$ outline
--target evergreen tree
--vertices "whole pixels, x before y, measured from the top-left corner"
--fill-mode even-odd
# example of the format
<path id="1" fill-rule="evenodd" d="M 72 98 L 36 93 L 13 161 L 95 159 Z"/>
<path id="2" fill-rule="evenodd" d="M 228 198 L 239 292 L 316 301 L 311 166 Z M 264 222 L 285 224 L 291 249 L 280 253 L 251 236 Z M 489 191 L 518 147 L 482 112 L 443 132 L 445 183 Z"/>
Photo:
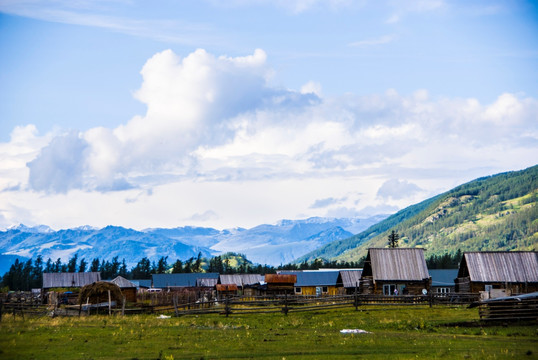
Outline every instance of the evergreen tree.
<path id="1" fill-rule="evenodd" d="M 84 272 L 86 271 L 87 263 L 85 259 L 83 257 L 80 261 L 79 268 L 79 272 Z"/>
<path id="2" fill-rule="evenodd" d="M 388 241 L 390 249 L 391 248 L 395 248 L 398 246 L 398 242 L 400 237 L 393 229 L 391 233 L 388 237 Z"/>

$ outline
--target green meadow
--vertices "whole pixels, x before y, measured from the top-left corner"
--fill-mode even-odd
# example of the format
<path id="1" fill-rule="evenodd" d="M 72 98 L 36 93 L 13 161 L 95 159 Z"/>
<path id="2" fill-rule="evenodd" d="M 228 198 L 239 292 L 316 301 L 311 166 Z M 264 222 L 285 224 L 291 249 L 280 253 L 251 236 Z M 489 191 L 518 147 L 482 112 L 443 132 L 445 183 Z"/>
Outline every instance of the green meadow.
<path id="1" fill-rule="evenodd" d="M 364 307 L 357 312 L 352 308 L 282 314 L 233 314 L 228 317 L 217 314 L 161 318 L 156 315 L 60 317 L 25 318 L 4 314 L 0 327 L 0 359 L 248 359 L 252 358 L 275 359 L 437 359 L 538 359 L 538 325 L 481 326 L 478 322 L 478 310 L 464 307 Z M 363 334 L 341 334 L 341 329 L 361 329 L 370 332 Z"/>

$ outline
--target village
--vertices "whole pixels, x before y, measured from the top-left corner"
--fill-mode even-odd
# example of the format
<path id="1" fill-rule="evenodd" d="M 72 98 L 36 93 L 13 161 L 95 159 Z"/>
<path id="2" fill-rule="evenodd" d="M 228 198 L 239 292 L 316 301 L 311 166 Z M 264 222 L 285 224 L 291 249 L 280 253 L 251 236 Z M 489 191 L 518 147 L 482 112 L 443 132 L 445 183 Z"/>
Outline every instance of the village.
<path id="1" fill-rule="evenodd" d="M 153 274 L 150 280 L 129 280 L 120 276 L 113 279 L 101 279 L 101 272 L 57 273 L 44 273 L 42 289 L 33 289 L 31 296 L 27 293 L 12 293 L 3 299 L 4 312 L 22 315 L 34 306 L 44 306 L 54 316 L 59 315 L 153 313 L 173 314 L 177 316 L 186 314 L 219 313 L 229 315 L 233 313 L 267 311 L 282 312 L 286 314 L 291 311 L 352 306 L 356 308 L 365 304 L 406 304 L 410 305 L 463 304 L 480 307 L 480 317 L 485 320 L 538 320 L 538 254 L 532 251 L 498 252 L 464 252 L 459 269 L 427 269 L 423 248 L 370 248 L 363 269 L 326 269 L 299 271 L 279 271 L 275 274 L 235 274 L 201 273 Z"/>

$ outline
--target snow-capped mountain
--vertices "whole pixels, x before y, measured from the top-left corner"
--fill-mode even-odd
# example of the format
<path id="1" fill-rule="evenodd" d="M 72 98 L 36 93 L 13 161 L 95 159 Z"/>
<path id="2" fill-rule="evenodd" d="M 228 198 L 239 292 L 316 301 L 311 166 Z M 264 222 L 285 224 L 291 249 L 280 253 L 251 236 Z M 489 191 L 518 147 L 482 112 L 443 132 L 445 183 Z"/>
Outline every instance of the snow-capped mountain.
<path id="1" fill-rule="evenodd" d="M 366 219 L 350 219 L 312 218 L 304 220 L 283 220 L 274 225 L 262 225 L 249 229 L 240 228 L 223 230 L 188 226 L 169 229 L 148 229 L 141 231 L 114 226 L 97 229 L 87 226 L 55 231 L 45 226 L 29 227 L 21 225 L 0 232 L 0 254 L 3 260 L 0 266 L 0 273 L 6 272 L 14 258 L 36 258 L 39 254 L 45 259 L 60 259 L 65 262 L 76 253 L 80 259 L 84 258 L 89 262 L 96 257 L 109 260 L 116 256 L 121 260 L 125 259 L 128 266 L 133 267 L 142 257 L 147 257 L 152 261 L 156 261 L 162 256 L 168 256 L 169 263 L 178 259 L 185 260 L 191 257 L 195 257 L 200 253 L 205 257 L 231 251 L 245 254 L 248 259 L 256 263 L 274 265 L 287 263 L 332 241 L 347 238 L 382 220 L 386 216 L 377 216 Z"/>

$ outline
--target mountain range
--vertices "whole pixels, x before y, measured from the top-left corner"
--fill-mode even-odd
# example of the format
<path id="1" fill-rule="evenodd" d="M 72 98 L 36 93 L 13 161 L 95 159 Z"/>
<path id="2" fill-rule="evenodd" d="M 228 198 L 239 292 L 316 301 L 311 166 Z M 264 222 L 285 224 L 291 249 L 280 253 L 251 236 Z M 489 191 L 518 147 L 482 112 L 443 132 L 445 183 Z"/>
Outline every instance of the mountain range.
<path id="1" fill-rule="evenodd" d="M 304 254 L 328 243 L 349 237 L 384 219 L 387 215 L 380 215 L 369 218 L 361 219 L 311 218 L 304 220 L 283 220 L 274 225 L 260 225 L 250 229 L 241 228 L 222 230 L 199 227 L 158 228 L 139 231 L 116 226 L 108 226 L 99 230 L 88 226 L 56 231 L 44 225 L 29 227 L 22 225 L 0 232 L 0 274 L 4 273 L 16 259 L 24 260 L 41 255 L 45 260 L 50 258 L 54 261 L 58 258 L 65 262 L 76 253 L 80 259 L 84 258 L 89 262 L 94 258 L 111 259 L 117 255 L 119 260 L 125 259 L 128 266 L 132 267 L 144 256 L 155 262 L 162 256 L 168 256 L 168 261 L 185 260 L 201 253 L 204 258 L 227 252 L 234 252 L 246 255 L 248 259 L 256 263 L 274 265 L 289 263 Z"/>
<path id="2" fill-rule="evenodd" d="M 318 258 L 340 261 L 356 261 L 365 255 L 369 247 L 386 247 L 389 233 L 394 229 L 400 236 L 399 247 L 420 247 L 426 249 L 426 256 L 454 253 L 458 250 L 465 251 L 509 250 L 538 250 L 538 165 L 524 170 L 504 173 L 477 179 L 459 186 L 449 191 L 402 210 L 360 233 L 349 238 L 332 242 L 297 259 L 296 262 L 309 261 Z"/>
<path id="3" fill-rule="evenodd" d="M 63 262 L 75 254 L 90 261 L 94 258 L 111 259 L 116 256 L 132 267 L 144 256 L 155 262 L 162 256 L 168 256 L 169 262 L 195 257 L 200 253 L 205 257 L 231 252 L 243 254 L 254 263 L 276 265 L 322 259 L 333 261 L 357 261 L 364 256 L 369 247 L 386 247 L 388 234 L 393 230 L 400 234 L 399 247 L 421 247 L 426 249 L 426 256 L 454 253 L 458 250 L 465 251 L 490 250 L 538 250 L 538 165 L 524 170 L 504 173 L 477 179 L 402 210 L 390 216 L 380 215 L 364 219 L 311 218 L 303 220 L 283 220 L 273 225 L 260 225 L 250 229 L 239 228 L 222 230 L 198 227 L 157 228 L 140 231 L 113 226 L 98 229 L 87 226 L 71 229 L 55 231 L 46 226 L 28 227 L 22 225 L 0 232 L 0 274 L 4 273 L 17 258 L 22 259 L 34 258 L 40 255 L 46 260 L 61 258 Z"/>

